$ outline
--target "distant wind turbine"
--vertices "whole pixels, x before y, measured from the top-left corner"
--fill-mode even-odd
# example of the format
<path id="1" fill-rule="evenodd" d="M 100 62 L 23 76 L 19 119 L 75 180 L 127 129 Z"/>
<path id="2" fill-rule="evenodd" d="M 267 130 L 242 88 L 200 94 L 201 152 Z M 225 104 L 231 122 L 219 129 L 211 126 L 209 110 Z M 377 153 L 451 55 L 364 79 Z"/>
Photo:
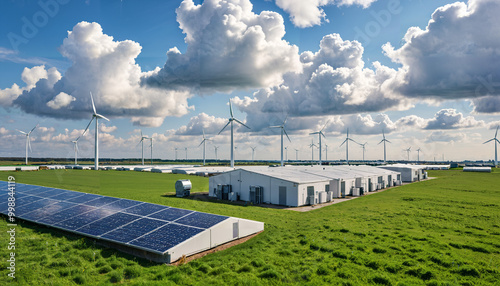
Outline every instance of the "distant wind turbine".
<path id="1" fill-rule="evenodd" d="M 252 150 L 252 161 L 254 161 L 254 154 L 256 147 L 250 147 Z"/>
<path id="2" fill-rule="evenodd" d="M 179 160 L 178 159 L 178 148 L 176 147 L 174 148 L 175 152 L 175 161 Z"/>
<path id="3" fill-rule="evenodd" d="M 31 131 L 27 132 L 27 133 L 23 131 L 18 130 L 18 131 L 26 136 L 26 151 L 25 164 L 28 165 L 28 147 L 30 151 L 32 151 L 30 141 L 30 135 L 38 125 L 38 123 Z"/>
<path id="4" fill-rule="evenodd" d="M 188 156 L 187 155 L 188 148 L 187 147 L 183 148 L 185 149 L 185 160 L 187 161 Z"/>
<path id="5" fill-rule="evenodd" d="M 285 151 L 285 161 L 288 161 L 288 153 L 287 150 L 288 152 L 288 147 L 284 147 Z"/>
<path id="6" fill-rule="evenodd" d="M 313 135 L 318 134 L 319 138 L 319 165 L 323 164 L 322 163 L 322 155 L 321 151 L 322 149 L 321 136 L 326 137 L 323 132 L 323 131 L 326 126 L 328 122 L 327 120 L 327 122 L 323 127 L 322 129 L 316 132 L 311 133 L 308 135 Z"/>
<path id="7" fill-rule="evenodd" d="M 411 147 L 410 147 L 406 149 L 404 149 L 407 153 L 408 163 L 410 161 L 410 157 Z"/>
<path id="8" fill-rule="evenodd" d="M 383 138 L 378 144 L 378 145 L 382 143 L 384 143 L 384 165 L 386 162 L 386 141 L 387 143 L 391 143 L 390 141 L 385 138 L 385 135 L 383 131 Z"/>
<path id="9" fill-rule="evenodd" d="M 217 152 L 217 151 L 219 147 L 218 146 L 214 146 L 215 154 L 215 160 L 218 161 Z"/>
<path id="10" fill-rule="evenodd" d="M 144 141 L 146 138 L 146 140 L 150 139 L 149 137 L 145 136 L 143 136 L 142 131 L 141 129 L 140 134 L 141 132 L 141 138 L 138 144 L 136 145 L 142 144 L 142 165 L 144 165 Z"/>
<path id="11" fill-rule="evenodd" d="M 417 151 L 417 162 L 420 162 L 419 154 L 421 150 L 422 152 L 421 148 L 419 148 L 415 151 Z"/>
<path id="12" fill-rule="evenodd" d="M 98 114 L 97 114 L 93 98 L 91 91 L 90 94 L 93 111 L 92 119 L 91 119 L 82 136 L 85 135 L 88 130 L 90 125 L 95 118 L 95 164 L 94 168 L 95 170 L 99 170 L 99 163 L 98 134 L 98 119 L 102 118 L 108 121 L 110 120 L 102 115 Z"/>
<path id="13" fill-rule="evenodd" d="M 205 134 L 203 129 L 203 139 L 198 147 L 202 145 L 203 143 L 203 166 L 205 166 L 205 157 L 206 151 L 205 153 L 206 147 L 206 141 L 210 141 L 211 139 L 205 137 Z"/>
<path id="14" fill-rule="evenodd" d="M 75 165 L 77 165 L 78 148 L 78 144 L 77 146 L 78 140 L 80 139 L 80 135 L 76 140 L 72 141 L 70 141 L 74 144 L 75 158 Z"/>
<path id="15" fill-rule="evenodd" d="M 151 150 L 151 165 L 153 165 L 153 137 L 149 137 L 151 138 L 147 138 L 150 140 L 151 144 L 150 146 Z"/>
<path id="16" fill-rule="evenodd" d="M 357 143 L 361 146 L 362 146 L 363 152 L 363 163 L 365 160 L 365 147 L 367 143 L 366 141 L 364 144 Z"/>
<path id="17" fill-rule="evenodd" d="M 298 161 L 298 155 L 299 149 L 295 149 L 296 153 L 296 161 Z"/>
<path id="18" fill-rule="evenodd" d="M 349 150 L 348 145 L 349 147 L 349 141 L 351 141 L 355 143 L 359 144 L 359 143 L 350 138 L 349 137 L 349 132 L 347 128 L 347 134 L 346 138 L 343 142 L 339 147 L 340 147 L 344 144 L 346 144 L 346 161 L 348 166 L 349 164 L 349 160 L 348 153 L 349 155 Z"/>
<path id="19" fill-rule="evenodd" d="M 328 161 L 328 146 L 329 145 L 325 144 L 325 160 Z"/>
<path id="20" fill-rule="evenodd" d="M 317 147 L 315 148 L 319 147 L 315 144 L 314 144 L 313 140 L 311 140 L 311 144 L 309 146 L 311 149 L 312 154 L 312 158 L 311 165 L 314 161 L 314 149 L 312 148 Z"/>
<path id="21" fill-rule="evenodd" d="M 494 138 L 491 139 L 483 143 L 484 144 L 488 143 L 492 141 L 494 141 L 495 145 L 495 160 L 494 162 L 496 168 L 498 166 L 498 162 L 497 155 L 498 154 L 497 149 L 497 143 L 500 143 L 499 139 L 497 139 L 498 132 L 499 128 L 499 126 L 497 126 L 496 132 Z"/>
<path id="22" fill-rule="evenodd" d="M 231 157 L 230 159 L 231 161 L 230 165 L 233 169 L 234 167 L 234 149 L 233 132 L 234 134 L 233 127 L 233 121 L 234 121 L 244 126 L 249 129 L 251 128 L 249 127 L 239 120 L 233 116 L 233 112 L 231 100 L 229 99 L 230 114 L 230 118 L 228 118 L 228 122 L 221 130 L 218 134 L 220 134 L 230 123 L 231 127 L 231 153 L 230 151 Z"/>
<path id="23" fill-rule="evenodd" d="M 286 123 L 287 117 L 286 117 L 282 124 L 283 125 L 275 126 L 270 126 L 270 128 L 280 128 L 281 130 L 281 166 L 284 166 L 284 160 L 283 153 L 284 147 L 283 134 L 285 134 L 289 141 L 290 143 L 291 141 L 289 137 L 286 132 L 285 127 L 284 127 Z"/>

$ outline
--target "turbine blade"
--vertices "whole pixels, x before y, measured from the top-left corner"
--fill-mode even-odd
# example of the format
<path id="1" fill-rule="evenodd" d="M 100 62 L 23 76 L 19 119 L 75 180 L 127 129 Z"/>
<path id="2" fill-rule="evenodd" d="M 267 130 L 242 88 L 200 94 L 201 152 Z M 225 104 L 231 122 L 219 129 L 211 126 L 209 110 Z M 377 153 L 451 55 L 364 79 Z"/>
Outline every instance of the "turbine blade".
<path id="1" fill-rule="evenodd" d="M 288 138 L 289 142 L 291 142 L 291 141 L 285 129 L 283 127 L 283 131 L 287 138 Z"/>
<path id="2" fill-rule="evenodd" d="M 143 136 L 142 129 L 141 131 L 140 129 L 141 139 Z"/>
<path id="3" fill-rule="evenodd" d="M 280 128 L 283 126 L 269 126 L 269 128 Z"/>
<path id="4" fill-rule="evenodd" d="M 32 129 L 31 130 L 28 134 L 29 134 L 35 129 L 38 127 L 38 124 Z"/>
<path id="5" fill-rule="evenodd" d="M 88 129 L 89 128 L 91 124 L 94 119 L 94 117 L 92 117 L 91 121 L 90 121 L 82 135 L 83 136 L 87 133 Z"/>
<path id="6" fill-rule="evenodd" d="M 345 139 L 341 145 L 338 147 L 342 147 L 342 145 L 344 145 L 348 140 L 349 139 Z"/>
<path id="7" fill-rule="evenodd" d="M 27 135 L 27 133 L 23 131 L 17 130 L 16 128 L 16 130 L 25 135 Z"/>
<path id="8" fill-rule="evenodd" d="M 288 116 L 288 114 L 287 114 L 284 120 L 282 125 L 284 126 L 286 123 Z"/>
<path id="9" fill-rule="evenodd" d="M 319 132 L 314 132 L 312 133 L 308 134 L 311 135 L 319 134 Z"/>
<path id="10" fill-rule="evenodd" d="M 98 114 L 95 114 L 96 117 L 104 119 L 108 121 L 110 121 L 110 120 L 102 115 Z"/>
<path id="11" fill-rule="evenodd" d="M 320 132 L 324 130 L 324 127 L 325 129 L 329 121 L 328 119 L 323 127 L 320 131 Z"/>
<path id="12" fill-rule="evenodd" d="M 495 137 L 493 138 L 497 138 L 498 130 L 499 130 L 499 126 L 497 126 L 496 133 L 495 132 Z"/>
<path id="13" fill-rule="evenodd" d="M 232 106 L 231 99 L 229 99 L 230 113 L 231 118 L 235 117 L 233 115 L 233 111 Z"/>
<path id="14" fill-rule="evenodd" d="M 384 140 L 387 142 L 392 144 L 392 142 L 388 140 Z"/>
<path id="15" fill-rule="evenodd" d="M 92 106 L 94 114 L 96 114 L 96 110 L 93 98 L 91 91 L 90 93 Z"/>
<path id="16" fill-rule="evenodd" d="M 231 122 L 232 121 L 228 121 L 228 122 L 221 130 L 218 134 L 219 135 Z"/>
<path id="17" fill-rule="evenodd" d="M 248 128 L 248 129 L 252 129 L 249 127 L 239 120 L 235 118 L 234 119 L 235 121 L 244 126 Z"/>
<path id="18" fill-rule="evenodd" d="M 488 143 L 495 140 L 495 138 L 493 138 L 483 143 L 484 144 Z"/>
<path id="19" fill-rule="evenodd" d="M 384 143 L 384 140 L 382 140 L 376 145 L 380 145 L 383 141 Z"/>
<path id="20" fill-rule="evenodd" d="M 207 140 L 203 139 L 205 140 L 202 140 L 200 144 L 197 146 L 199 147 Z"/>
<path id="21" fill-rule="evenodd" d="M 326 138 L 326 137 L 322 131 L 320 131 L 319 134 L 325 138 Z"/>

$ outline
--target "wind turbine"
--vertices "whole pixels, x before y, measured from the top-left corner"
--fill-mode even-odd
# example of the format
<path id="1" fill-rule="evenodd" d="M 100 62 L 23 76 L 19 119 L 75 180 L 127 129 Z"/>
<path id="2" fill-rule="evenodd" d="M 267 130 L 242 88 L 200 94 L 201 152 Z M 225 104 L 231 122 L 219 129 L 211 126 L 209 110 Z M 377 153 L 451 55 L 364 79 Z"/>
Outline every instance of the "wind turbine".
<path id="1" fill-rule="evenodd" d="M 323 127 L 322 129 L 316 132 L 311 133 L 308 135 L 311 135 L 318 134 L 319 138 L 319 165 L 323 164 L 322 163 L 321 148 L 322 150 L 321 137 L 322 136 L 326 138 L 326 137 L 323 132 L 323 131 L 326 126 L 328 122 L 327 120 L 327 122 Z"/>
<path id="2" fill-rule="evenodd" d="M 365 145 L 368 143 L 366 142 L 363 144 L 358 143 L 361 147 L 362 145 L 363 153 L 363 163 L 365 160 Z"/>
<path id="3" fill-rule="evenodd" d="M 175 149 L 175 161 L 179 160 L 178 159 L 178 148 L 177 147 L 173 148 Z"/>
<path id="4" fill-rule="evenodd" d="M 382 143 L 384 143 L 384 165 L 386 162 L 386 142 L 391 143 L 390 141 L 385 138 L 385 135 L 383 131 L 383 138 L 378 144 L 378 145 Z"/>
<path id="5" fill-rule="evenodd" d="M 326 154 L 325 158 L 326 156 L 325 160 L 328 161 L 328 146 L 329 145 L 325 144 L 325 156 Z"/>
<path id="6" fill-rule="evenodd" d="M 185 159 L 187 162 L 188 155 L 187 157 L 187 152 L 188 148 L 187 147 L 183 148 L 185 149 Z"/>
<path id="7" fill-rule="evenodd" d="M 251 128 L 249 127 L 239 120 L 234 117 L 232 107 L 231 100 L 229 99 L 230 114 L 230 118 L 228 118 L 228 122 L 221 130 L 218 134 L 220 134 L 230 123 L 231 125 L 231 153 L 230 151 L 231 157 L 231 167 L 234 168 L 234 150 L 233 131 L 233 121 L 234 121 L 244 126 L 249 129 Z"/>
<path id="8" fill-rule="evenodd" d="M 420 162 L 419 155 L 420 151 L 422 151 L 421 148 L 419 148 L 416 150 L 418 155 L 417 156 L 417 162 Z"/>
<path id="9" fill-rule="evenodd" d="M 151 152 L 151 165 L 153 165 L 153 137 L 151 137 L 146 139 L 149 139 L 151 142 L 151 146 L 150 144 Z"/>
<path id="10" fill-rule="evenodd" d="M 410 161 L 410 157 L 411 147 L 410 147 L 406 149 L 404 149 L 407 153 L 408 163 Z"/>
<path id="11" fill-rule="evenodd" d="M 287 150 L 288 152 L 288 147 L 284 147 L 285 151 L 285 161 L 288 161 L 288 153 Z"/>
<path id="12" fill-rule="evenodd" d="M 348 155 L 349 147 L 348 149 L 349 143 L 348 145 L 349 141 L 351 141 L 355 143 L 359 144 L 359 143 L 350 138 L 349 137 L 349 133 L 347 128 L 347 136 L 345 140 L 343 142 L 339 147 L 340 147 L 344 144 L 346 144 L 346 160 L 348 166 L 349 164 L 349 160 Z"/>
<path id="13" fill-rule="evenodd" d="M 495 160 L 494 162 L 496 168 L 498 166 L 497 153 L 498 155 L 497 148 L 497 143 L 500 143 L 499 139 L 497 139 L 498 132 L 499 128 L 499 126 L 497 126 L 496 133 L 495 132 L 495 137 L 483 143 L 484 144 L 488 143 L 492 141 L 494 141 L 495 145 Z"/>
<path id="14" fill-rule="evenodd" d="M 217 151 L 219 147 L 218 146 L 214 146 L 215 153 L 215 157 L 216 161 L 218 161 L 217 152 Z"/>
<path id="15" fill-rule="evenodd" d="M 205 156 L 206 152 L 205 154 L 206 146 L 206 141 L 210 141 L 210 139 L 205 137 L 205 134 L 203 129 L 203 139 L 198 147 L 202 145 L 203 143 L 203 166 L 205 166 Z"/>
<path id="16" fill-rule="evenodd" d="M 312 155 L 312 159 L 311 164 L 313 163 L 314 159 L 314 151 L 313 153 L 314 149 L 312 148 L 317 147 L 318 147 L 318 146 L 314 144 L 313 140 L 311 140 L 311 144 L 309 146 L 311 149 Z"/>
<path id="17" fill-rule="evenodd" d="M 82 136 L 85 135 L 89 128 L 91 123 L 95 118 L 95 164 L 94 168 L 95 170 L 99 170 L 99 161 L 98 140 L 98 119 L 102 118 L 108 121 L 110 120 L 102 115 L 98 114 L 97 114 L 93 98 L 91 91 L 90 94 L 93 111 L 92 119 L 91 119 Z"/>
<path id="18" fill-rule="evenodd" d="M 252 150 L 252 161 L 254 161 L 254 154 L 256 147 L 250 147 Z"/>
<path id="19" fill-rule="evenodd" d="M 80 140 L 80 135 L 76 140 L 72 141 L 70 141 L 74 144 L 75 156 L 75 165 L 77 165 L 77 159 L 78 149 L 78 145 L 77 145 L 79 138 Z"/>
<path id="20" fill-rule="evenodd" d="M 289 137 L 286 132 L 285 128 L 284 127 L 286 123 L 287 117 L 286 117 L 282 124 L 283 125 L 275 126 L 270 126 L 270 128 L 280 128 L 281 130 L 281 166 L 284 166 L 283 152 L 284 148 L 283 134 L 285 134 L 289 141 L 290 143 L 291 141 Z"/>
<path id="21" fill-rule="evenodd" d="M 296 161 L 298 161 L 298 155 L 299 149 L 295 149 L 296 153 Z"/>
<path id="22" fill-rule="evenodd" d="M 142 165 L 144 165 L 144 140 L 146 139 L 150 139 L 149 137 L 145 136 L 143 136 L 142 131 L 141 129 L 141 138 L 138 144 L 136 145 L 142 144 Z"/>
<path id="23" fill-rule="evenodd" d="M 30 135 L 38 125 L 38 124 L 32 129 L 28 133 L 18 130 L 18 131 L 26 136 L 26 153 L 25 164 L 28 165 L 28 146 L 31 152 L 32 151 L 30 141 Z"/>

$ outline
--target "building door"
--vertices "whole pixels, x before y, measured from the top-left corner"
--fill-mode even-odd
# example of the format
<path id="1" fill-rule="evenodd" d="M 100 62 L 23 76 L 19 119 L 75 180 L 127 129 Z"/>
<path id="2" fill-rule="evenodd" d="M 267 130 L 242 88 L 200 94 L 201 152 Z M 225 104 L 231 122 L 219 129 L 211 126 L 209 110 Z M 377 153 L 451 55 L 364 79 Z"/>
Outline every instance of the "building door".
<path id="1" fill-rule="evenodd" d="M 345 181 L 342 181 L 341 184 L 341 197 L 344 198 L 345 198 L 345 189 L 346 189 L 345 185 Z"/>
<path id="2" fill-rule="evenodd" d="M 282 205 L 286 205 L 287 200 L 286 196 L 287 190 L 286 186 L 280 186 L 279 189 L 279 204 Z"/>
<path id="3" fill-rule="evenodd" d="M 310 205 L 313 205 L 315 203 L 314 198 L 315 197 L 314 194 L 314 186 L 308 186 L 307 189 L 307 194 L 308 202 L 306 202 Z"/>

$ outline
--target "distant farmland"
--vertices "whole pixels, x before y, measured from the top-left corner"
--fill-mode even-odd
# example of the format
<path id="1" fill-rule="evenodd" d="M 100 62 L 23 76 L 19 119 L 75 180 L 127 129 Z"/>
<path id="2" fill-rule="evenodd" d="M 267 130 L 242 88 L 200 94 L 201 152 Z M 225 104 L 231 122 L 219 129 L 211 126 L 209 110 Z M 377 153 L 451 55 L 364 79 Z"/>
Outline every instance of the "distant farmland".
<path id="1" fill-rule="evenodd" d="M 498 285 L 500 277 L 500 173 L 497 169 L 492 173 L 464 173 L 458 170 L 430 171 L 429 175 L 438 179 L 397 187 L 377 194 L 303 213 L 252 206 L 242 206 L 216 202 L 174 198 L 174 184 L 177 179 L 188 178 L 193 181 L 193 192 L 208 191 L 208 179 L 195 176 L 111 171 L 46 170 L 37 172 L 24 172 L 0 173 L 0 180 L 6 180 L 8 175 L 14 175 L 17 182 L 50 186 L 131 199 L 266 222 L 265 231 L 247 242 L 223 251 L 212 254 L 178 267 L 152 263 L 94 244 L 92 240 L 28 223 L 20 223 L 16 233 L 16 278 L 19 284 L 61 285 L 118 283 L 138 285 L 218 285 L 225 284 L 256 285 L 303 284 L 319 285 Z M 7 276 L 7 221 L 2 217 L 0 240 L 2 244 L 0 251 L 0 284 L 5 285 L 11 281 Z"/>

